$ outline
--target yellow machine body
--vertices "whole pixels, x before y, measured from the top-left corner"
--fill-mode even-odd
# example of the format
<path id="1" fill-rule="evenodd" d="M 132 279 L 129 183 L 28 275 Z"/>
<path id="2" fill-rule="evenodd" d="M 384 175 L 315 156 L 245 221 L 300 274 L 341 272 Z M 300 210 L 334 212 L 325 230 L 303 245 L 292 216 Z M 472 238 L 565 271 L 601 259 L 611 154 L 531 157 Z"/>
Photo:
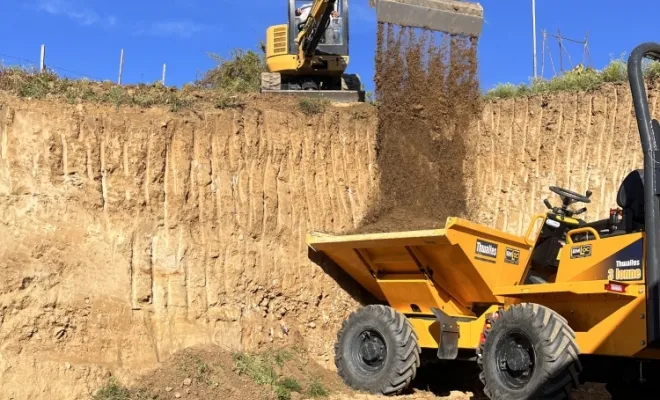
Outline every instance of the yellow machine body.
<path id="1" fill-rule="evenodd" d="M 341 76 L 345 71 L 349 62 L 349 55 L 316 55 L 311 58 L 308 63 L 300 67 L 300 56 L 297 51 L 290 51 L 288 42 L 289 34 L 289 27 L 285 24 L 269 27 L 267 30 L 266 53 L 266 62 L 267 70 L 272 73 L 279 73 L 292 76 L 315 75 L 330 75 Z M 319 67 L 323 65 L 323 70 Z"/>
<path id="2" fill-rule="evenodd" d="M 569 231 L 567 243 L 559 252 L 559 266 L 552 282 L 525 284 L 524 280 L 529 270 L 537 236 L 534 228 L 546 222 L 542 213 L 532 220 L 526 236 L 517 236 L 458 218 L 448 218 L 445 229 L 404 232 L 335 236 L 317 233 L 308 234 L 307 242 L 314 251 L 322 252 L 350 275 L 377 298 L 408 317 L 416 332 L 419 345 L 424 348 L 438 348 L 440 344 L 439 327 L 433 309 L 440 310 L 458 321 L 459 331 L 458 348 L 463 349 L 477 349 L 487 314 L 509 305 L 519 303 L 535 303 L 549 307 L 565 318 L 576 333 L 576 341 L 583 354 L 635 356 L 646 348 L 645 293 L 643 254 L 644 233 L 634 233 L 601 238 L 595 230 L 579 228 Z M 618 269 L 615 258 L 618 254 L 641 262 L 623 263 Z M 614 292 L 607 286 L 620 281 L 623 293 Z M 591 240 L 573 241 L 585 232 L 591 233 Z"/>

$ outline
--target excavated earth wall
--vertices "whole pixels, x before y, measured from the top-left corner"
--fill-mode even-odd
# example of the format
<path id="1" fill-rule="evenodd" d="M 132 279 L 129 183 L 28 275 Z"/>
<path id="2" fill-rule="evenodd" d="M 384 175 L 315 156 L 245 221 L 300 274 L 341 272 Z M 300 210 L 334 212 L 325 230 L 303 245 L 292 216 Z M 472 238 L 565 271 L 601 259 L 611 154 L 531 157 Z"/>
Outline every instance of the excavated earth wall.
<path id="1" fill-rule="evenodd" d="M 311 117 L 284 107 L 257 101 L 238 109 L 172 113 L 163 109 L 145 110 L 20 99 L 2 94 L 0 102 L 0 388 L 3 399 L 84 399 L 107 379 L 109 372 L 128 379 L 153 367 L 178 350 L 192 345 L 215 344 L 231 350 L 246 350 L 300 336 L 316 359 L 331 369 L 335 334 L 341 321 L 359 304 L 360 291 L 330 264 L 311 259 L 304 241 L 307 231 L 345 232 L 357 229 L 379 196 L 380 171 L 388 170 L 378 163 L 376 111 L 366 106 L 329 108 L 322 114 Z M 463 184 L 460 215 L 513 233 L 523 233 L 533 213 L 543 211 L 542 198 L 551 196 L 546 187 L 552 184 L 594 192 L 587 218 L 603 217 L 614 204 L 618 184 L 629 170 L 640 167 L 642 161 L 628 85 L 608 85 L 594 92 L 498 101 L 485 104 L 463 136 Z M 433 163 L 452 158 L 451 146 Z M 658 91 L 652 89 L 651 104 L 656 111 Z M 405 188 L 412 192 L 426 190 L 420 186 Z"/>
<path id="2" fill-rule="evenodd" d="M 304 237 L 310 229 L 342 231 L 358 224 L 376 180 L 374 161 L 375 124 L 372 115 L 340 109 L 312 117 L 255 106 L 234 110 L 176 115 L 156 109 L 146 111 L 87 105 L 72 106 L 46 101 L 27 101 L 3 96 L 0 108 L 0 390 L 3 398 L 84 399 L 107 378 L 108 371 L 128 376 L 150 368 L 176 351 L 190 345 L 215 344 L 232 350 L 251 349 L 301 331 L 314 354 L 322 361 L 330 360 L 333 330 L 356 304 L 347 290 L 309 259 Z"/>
<path id="3" fill-rule="evenodd" d="M 547 211 L 542 201 L 547 198 L 555 205 L 561 205 L 558 196 L 548 190 L 551 184 L 583 193 L 590 189 L 593 193 L 587 212 L 580 216 L 588 220 L 608 218 L 610 208 L 617 208 L 616 195 L 622 180 L 630 171 L 643 167 L 643 158 L 629 86 L 625 84 L 606 85 L 595 91 L 503 100 L 486 104 L 480 119 L 475 122 L 468 136 L 468 155 L 464 164 L 467 190 L 467 215 L 475 221 L 516 234 L 524 234 L 534 214 Z M 648 85 L 650 112 L 657 117 L 659 93 L 656 82 Z"/>

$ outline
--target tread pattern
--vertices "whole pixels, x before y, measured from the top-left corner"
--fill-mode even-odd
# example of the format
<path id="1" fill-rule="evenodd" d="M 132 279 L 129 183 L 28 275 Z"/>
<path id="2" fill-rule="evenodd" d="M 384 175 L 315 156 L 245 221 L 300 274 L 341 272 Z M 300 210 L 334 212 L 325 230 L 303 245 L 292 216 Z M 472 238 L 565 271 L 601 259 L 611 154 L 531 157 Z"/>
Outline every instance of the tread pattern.
<path id="1" fill-rule="evenodd" d="M 544 399 L 565 399 L 570 398 L 572 390 L 579 385 L 578 375 L 582 372 L 582 366 L 579 359 L 580 350 L 575 342 L 575 332 L 568 324 L 565 318 L 548 308 L 537 304 L 523 303 L 506 308 L 502 308 L 496 313 L 486 318 L 490 325 L 485 328 L 483 333 L 484 339 L 477 348 L 477 362 L 481 370 L 480 379 L 484 385 L 484 392 L 492 400 L 506 398 L 506 394 L 492 387 L 487 381 L 484 369 L 483 352 L 489 336 L 498 322 L 506 318 L 515 318 L 529 321 L 532 328 L 538 332 L 542 340 L 538 351 L 544 353 L 547 363 L 536 367 L 541 368 L 546 377 L 542 378 L 545 382 L 537 398 Z"/>
<path id="2" fill-rule="evenodd" d="M 409 320 L 403 315 L 390 307 L 381 305 L 369 305 L 354 312 L 343 323 L 337 335 L 335 346 L 335 363 L 339 375 L 347 385 L 355 389 L 365 389 L 363 382 L 356 382 L 347 372 L 342 358 L 340 349 L 341 339 L 348 327 L 358 322 L 366 315 L 374 316 L 385 323 L 394 338 L 394 348 L 388 348 L 388 352 L 393 351 L 395 355 L 395 361 L 384 379 L 380 381 L 378 387 L 368 388 L 375 394 L 388 395 L 399 395 L 407 388 L 415 378 L 421 362 L 420 358 L 421 350 L 418 343 L 418 338 Z"/>

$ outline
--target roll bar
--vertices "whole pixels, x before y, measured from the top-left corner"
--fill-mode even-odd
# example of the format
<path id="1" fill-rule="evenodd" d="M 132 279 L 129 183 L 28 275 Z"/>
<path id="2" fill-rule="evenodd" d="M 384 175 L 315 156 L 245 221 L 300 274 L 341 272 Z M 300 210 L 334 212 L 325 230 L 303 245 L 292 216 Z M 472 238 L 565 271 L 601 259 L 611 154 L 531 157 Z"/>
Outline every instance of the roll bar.
<path id="1" fill-rule="evenodd" d="M 639 44 L 631 53 L 628 62 L 628 75 L 644 159 L 644 181 L 645 225 L 646 249 L 645 248 L 647 296 L 646 300 L 647 338 L 647 346 L 660 348 L 660 200 L 658 196 L 660 192 L 660 166 L 658 162 L 660 158 L 660 150 L 658 146 L 660 135 L 660 124 L 652 119 L 649 109 L 643 74 L 642 63 L 644 57 L 660 61 L 660 43 L 649 43 Z"/>

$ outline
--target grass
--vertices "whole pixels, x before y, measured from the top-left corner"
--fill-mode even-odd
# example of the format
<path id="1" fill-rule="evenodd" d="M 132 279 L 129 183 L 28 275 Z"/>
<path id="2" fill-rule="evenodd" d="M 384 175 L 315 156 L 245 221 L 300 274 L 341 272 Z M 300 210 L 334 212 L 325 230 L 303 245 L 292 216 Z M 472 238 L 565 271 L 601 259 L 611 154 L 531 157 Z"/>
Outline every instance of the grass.
<path id="1" fill-rule="evenodd" d="M 293 357 L 293 356 L 289 351 L 285 350 L 278 350 L 273 354 L 273 358 L 275 362 L 278 366 L 282 367 L 285 362 L 290 361 Z"/>
<path id="2" fill-rule="evenodd" d="M 131 396 L 130 391 L 126 388 L 121 385 L 113 378 L 112 378 L 103 386 L 92 396 L 92 400 L 130 400 Z"/>
<path id="3" fill-rule="evenodd" d="M 213 371 L 211 367 L 205 362 L 195 355 L 192 360 L 194 368 L 194 377 L 195 381 L 209 385 L 207 386 L 217 387 L 218 383 L 213 379 Z"/>
<path id="4" fill-rule="evenodd" d="M 606 83 L 628 82 L 627 65 L 623 58 L 612 60 L 603 70 L 596 70 L 592 68 L 583 68 L 581 65 L 549 80 L 541 79 L 532 80 L 530 84 L 520 84 L 516 85 L 509 83 L 500 84 L 484 94 L 484 99 L 502 99 L 549 93 L 592 90 Z M 644 75 L 647 80 L 654 80 L 660 78 L 660 62 L 646 62 L 643 68 Z"/>
<path id="5" fill-rule="evenodd" d="M 279 382 L 279 386 L 291 392 L 298 392 L 298 393 L 302 392 L 302 388 L 298 381 L 293 378 L 289 377 L 286 377 Z"/>
<path id="6" fill-rule="evenodd" d="M 325 111 L 326 106 L 329 102 L 328 100 L 324 99 L 308 98 L 304 97 L 299 100 L 299 108 L 304 114 L 309 115 L 315 115 L 321 113 Z"/>
<path id="7" fill-rule="evenodd" d="M 92 400 L 154 400 L 158 399 L 158 396 L 144 389 L 139 389 L 133 393 L 127 388 L 117 382 L 114 377 L 111 377 L 107 383 L 103 386 L 92 396 Z"/>
<path id="8" fill-rule="evenodd" d="M 235 368 L 238 374 L 247 376 L 258 385 L 269 386 L 272 388 L 276 396 L 277 400 L 291 400 L 291 393 L 301 393 L 306 392 L 308 396 L 315 398 L 328 396 L 328 391 L 318 380 L 314 379 L 305 392 L 303 386 L 295 378 L 287 376 L 280 376 L 276 370 L 276 366 L 283 367 L 286 362 L 293 359 L 293 354 L 285 350 L 275 350 L 277 351 L 260 354 L 234 353 L 233 357 Z"/>
<path id="9" fill-rule="evenodd" d="M 314 380 L 310 385 L 309 389 L 308 390 L 308 395 L 313 398 L 317 398 L 324 397 L 328 396 L 328 390 L 324 387 L 322 383 L 317 380 Z"/>
<path id="10" fill-rule="evenodd" d="M 166 87 L 159 82 L 152 84 L 143 84 L 127 86 L 119 86 L 109 82 L 96 82 L 84 79 L 76 80 L 61 77 L 51 72 L 38 73 L 37 71 L 18 67 L 0 67 L 0 89 L 14 94 L 20 97 L 38 99 L 53 97 L 65 99 L 69 104 L 74 104 L 80 101 L 112 104 L 117 106 L 124 105 L 130 105 L 145 108 L 156 106 L 166 106 L 175 112 L 192 104 L 193 96 L 187 91 L 181 91 Z"/>
<path id="11" fill-rule="evenodd" d="M 109 81 L 95 82 L 84 79 L 74 80 L 60 77 L 50 70 L 40 74 L 35 68 L 11 67 L 0 66 L 0 90 L 9 91 L 21 97 L 40 99 L 47 97 L 65 98 L 67 102 L 73 104 L 81 101 L 107 103 L 115 105 L 131 105 L 145 108 L 155 106 L 166 106 L 175 112 L 192 104 L 195 99 L 188 89 L 203 90 L 213 93 L 216 98 L 216 107 L 222 109 L 241 105 L 234 95 L 240 93 L 255 93 L 259 91 L 261 80 L 261 73 L 266 70 L 265 57 L 265 45 L 260 43 L 261 52 L 236 48 L 227 58 L 211 52 L 210 56 L 217 62 L 214 67 L 204 72 L 201 78 L 179 90 L 166 87 L 159 82 L 149 85 L 144 84 L 125 86 L 118 86 Z"/>
<path id="12" fill-rule="evenodd" d="M 238 353 L 233 356 L 237 372 L 241 375 L 246 375 L 256 383 L 260 385 L 274 385 L 277 379 L 277 375 L 269 358 L 259 355 L 252 355 L 244 353 Z"/>

